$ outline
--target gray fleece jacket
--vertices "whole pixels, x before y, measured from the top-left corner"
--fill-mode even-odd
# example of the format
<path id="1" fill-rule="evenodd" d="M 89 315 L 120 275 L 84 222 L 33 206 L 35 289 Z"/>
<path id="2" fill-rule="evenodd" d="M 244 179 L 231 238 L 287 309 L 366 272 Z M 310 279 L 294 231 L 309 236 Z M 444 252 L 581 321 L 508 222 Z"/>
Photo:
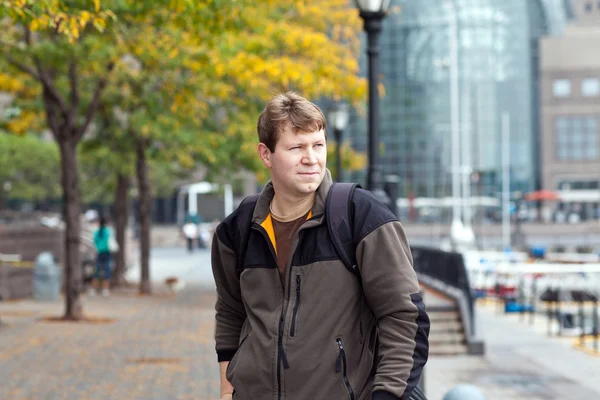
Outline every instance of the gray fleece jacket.
<path id="1" fill-rule="evenodd" d="M 255 207 L 241 274 L 237 270 L 235 242 L 238 231 L 237 211 L 228 216 L 218 227 L 212 245 L 212 267 L 217 289 L 216 316 L 216 349 L 219 361 L 230 361 L 226 377 L 235 389 L 234 400 L 400 399 L 407 400 L 417 383 L 428 356 L 429 321 L 423 305 L 408 243 L 401 224 L 393 214 L 367 191 L 357 189 L 352 202 L 355 249 L 361 280 L 351 273 L 339 259 L 329 237 L 324 215 L 327 194 L 332 182 L 328 172 L 317 192 L 316 200 L 307 220 L 294 237 L 283 287 L 278 271 L 269 214 L 269 205 L 274 193 L 272 185 L 267 183 Z"/>

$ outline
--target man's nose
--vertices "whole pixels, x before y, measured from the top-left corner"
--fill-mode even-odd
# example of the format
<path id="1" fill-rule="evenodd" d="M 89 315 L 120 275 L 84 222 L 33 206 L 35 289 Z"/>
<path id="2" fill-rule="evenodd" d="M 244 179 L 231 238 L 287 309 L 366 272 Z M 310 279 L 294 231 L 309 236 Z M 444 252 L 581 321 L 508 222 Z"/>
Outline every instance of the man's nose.
<path id="1" fill-rule="evenodd" d="M 302 161 L 303 161 L 303 163 L 310 165 L 317 163 L 317 161 L 316 152 L 312 149 L 307 149 Z"/>

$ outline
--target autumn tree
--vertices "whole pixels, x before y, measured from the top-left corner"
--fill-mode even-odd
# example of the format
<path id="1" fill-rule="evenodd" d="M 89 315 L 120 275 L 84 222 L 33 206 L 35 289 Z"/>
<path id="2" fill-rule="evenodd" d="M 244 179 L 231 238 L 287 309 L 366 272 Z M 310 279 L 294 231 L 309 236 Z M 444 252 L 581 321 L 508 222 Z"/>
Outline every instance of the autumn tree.
<path id="1" fill-rule="evenodd" d="M 263 4 L 248 1 L 224 2 L 218 7 L 200 6 L 200 12 L 184 18 L 181 7 L 170 13 L 154 8 L 127 18 L 119 18 L 120 39 L 127 55 L 126 67 L 116 73 L 112 83 L 114 98 L 110 103 L 118 105 L 118 111 L 126 120 L 123 137 L 133 142 L 136 164 L 140 226 L 141 293 L 150 292 L 149 262 L 150 242 L 150 225 L 152 189 L 148 177 L 148 160 L 157 160 L 190 168 L 197 164 L 206 166 L 211 176 L 217 179 L 226 179 L 226 173 L 243 168 L 256 171 L 259 167 L 255 154 L 255 120 L 265 101 L 276 91 L 297 90 L 308 96 L 320 97 L 345 98 L 356 104 L 364 93 L 364 81 L 357 77 L 358 69 L 355 54 L 357 47 L 356 33 L 361 28 L 356 15 L 344 1 L 332 0 L 307 6 L 305 1 L 267 2 Z"/>
<path id="2" fill-rule="evenodd" d="M 195 2 L 180 0 L 157 0 L 151 3 L 131 0 L 74 1 L 58 0 L 2 0 L 0 4 L 3 31 L 8 33 L 0 45 L 11 75 L 36 83 L 48 126 L 60 147 L 66 226 L 66 261 L 67 289 L 65 318 L 77 319 L 81 316 L 79 293 L 81 280 L 78 254 L 80 201 L 76 147 L 85 134 L 94 135 L 99 125 L 98 110 L 107 93 L 117 93 L 107 104 L 109 119 L 117 113 L 125 117 L 119 141 L 132 146 L 136 161 L 137 185 L 142 223 L 141 232 L 142 292 L 149 292 L 150 210 L 152 193 L 148 169 L 149 161 L 153 156 L 185 165 L 203 164 L 217 180 L 225 180 L 227 171 L 240 169 L 259 170 L 255 149 L 255 122 L 264 104 L 275 92 L 294 90 L 314 100 L 325 97 L 358 105 L 366 93 L 365 81 L 357 76 L 360 23 L 356 10 L 345 0 L 266 0 L 259 2 L 248 0 Z"/>
<path id="3" fill-rule="evenodd" d="M 40 0 L 35 1 L 21 0 L 5 0 L 0 3 L 0 29 L 4 32 L 1 46 L 4 62 L 10 66 L 10 72 L 28 75 L 24 79 L 34 81 L 39 90 L 47 125 L 58 144 L 61 163 L 60 167 L 63 192 L 64 219 L 66 223 L 65 241 L 66 308 L 64 318 L 76 320 L 82 318 L 82 308 L 80 300 L 81 276 L 79 247 L 81 202 L 77 172 L 77 158 L 76 147 L 92 123 L 109 76 L 115 65 L 116 59 L 110 48 L 99 46 L 101 33 L 107 25 L 107 21 L 113 18 L 113 13 L 100 7 L 100 2 Z"/>
<path id="4" fill-rule="evenodd" d="M 29 201 L 38 201 L 60 197 L 60 183 L 58 177 L 55 173 L 59 165 L 59 158 L 58 149 L 55 143 L 44 141 L 33 135 L 16 136 L 12 134 L 4 133 L 0 129 L 0 180 L 0 208 L 3 201 L 14 199 Z"/>

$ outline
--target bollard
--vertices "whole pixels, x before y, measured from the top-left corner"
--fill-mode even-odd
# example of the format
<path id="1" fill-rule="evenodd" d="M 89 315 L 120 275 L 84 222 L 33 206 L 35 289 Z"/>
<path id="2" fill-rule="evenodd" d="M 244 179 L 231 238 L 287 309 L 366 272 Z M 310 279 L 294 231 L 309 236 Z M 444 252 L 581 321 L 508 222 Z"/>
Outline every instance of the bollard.
<path id="1" fill-rule="evenodd" d="M 461 384 L 453 388 L 444 396 L 443 400 L 486 400 L 486 399 L 482 392 L 475 386 L 467 384 Z"/>

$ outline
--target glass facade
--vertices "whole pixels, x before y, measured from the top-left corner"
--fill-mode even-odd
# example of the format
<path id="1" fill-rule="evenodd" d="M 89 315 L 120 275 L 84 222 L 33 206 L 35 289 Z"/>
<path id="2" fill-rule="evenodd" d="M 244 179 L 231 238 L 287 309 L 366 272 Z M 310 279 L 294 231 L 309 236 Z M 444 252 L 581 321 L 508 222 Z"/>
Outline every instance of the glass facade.
<path id="1" fill-rule="evenodd" d="M 510 115 L 510 143 L 511 189 L 526 191 L 534 189 L 538 173 L 536 165 L 539 122 L 539 54 L 538 37 L 561 31 L 568 16 L 568 9 L 564 0 L 453 0 L 451 4 L 443 0 L 393 0 L 392 13 L 386 18 L 380 42 L 380 56 L 381 76 L 385 90 L 380 107 L 381 164 L 384 174 L 400 176 L 401 181 L 400 196 L 442 197 L 451 195 L 451 68 L 450 17 L 455 11 L 457 20 L 456 55 L 458 62 L 458 104 L 461 164 L 478 173 L 478 194 L 497 195 L 501 186 L 501 121 L 503 111 Z M 367 152 L 367 122 L 364 114 L 352 118 L 349 129 L 356 150 Z M 351 178 L 365 183 L 366 170 Z M 367 61 L 363 53 L 361 63 L 365 76 Z"/>

